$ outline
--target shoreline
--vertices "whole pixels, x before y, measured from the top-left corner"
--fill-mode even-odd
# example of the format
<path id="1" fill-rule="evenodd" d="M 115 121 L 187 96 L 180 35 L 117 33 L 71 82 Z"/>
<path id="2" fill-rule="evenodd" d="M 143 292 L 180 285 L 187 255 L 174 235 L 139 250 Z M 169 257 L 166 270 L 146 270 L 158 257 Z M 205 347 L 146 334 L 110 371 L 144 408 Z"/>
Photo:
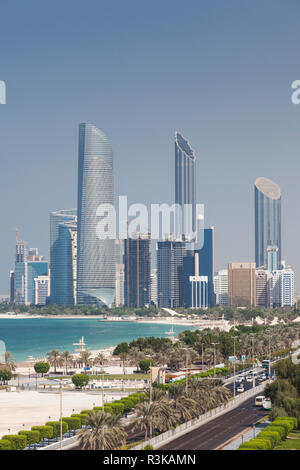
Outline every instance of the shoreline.
<path id="1" fill-rule="evenodd" d="M 220 326 L 224 325 L 224 326 L 230 323 L 228 320 L 212 320 L 194 319 L 196 320 L 188 319 L 184 319 L 176 318 L 175 320 L 173 316 L 167 317 L 163 317 L 157 318 L 153 317 L 147 318 L 143 318 L 143 317 L 135 319 L 129 318 L 129 319 L 118 317 L 115 318 L 111 317 L 108 319 L 103 319 L 102 317 L 94 315 L 43 315 L 21 314 L 0 314 L 0 319 L 41 319 L 45 318 L 50 319 L 64 319 L 68 320 L 81 319 L 90 319 L 97 320 L 102 323 L 110 322 L 111 323 L 115 322 L 136 323 L 164 324 L 174 325 L 193 326 L 202 326 L 207 324 L 212 324 Z"/>

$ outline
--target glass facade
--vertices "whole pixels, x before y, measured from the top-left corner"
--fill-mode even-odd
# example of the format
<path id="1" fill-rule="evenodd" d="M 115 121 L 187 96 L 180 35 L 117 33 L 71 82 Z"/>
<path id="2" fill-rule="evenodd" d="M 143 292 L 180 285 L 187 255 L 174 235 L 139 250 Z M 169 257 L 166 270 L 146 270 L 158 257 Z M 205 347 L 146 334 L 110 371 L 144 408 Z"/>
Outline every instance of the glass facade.
<path id="1" fill-rule="evenodd" d="M 59 305 L 73 305 L 75 302 L 73 290 L 73 280 L 74 276 L 72 267 L 76 261 L 74 253 L 72 251 L 72 235 L 70 231 L 71 226 L 76 232 L 77 210 L 75 209 L 54 211 L 50 215 L 50 269 L 51 281 L 50 285 L 51 289 L 51 303 Z"/>
<path id="2" fill-rule="evenodd" d="M 27 299 L 28 303 L 33 304 L 35 304 L 35 279 L 41 276 L 47 276 L 48 274 L 48 261 L 34 261 L 30 262 L 30 260 L 27 264 Z"/>
<path id="3" fill-rule="evenodd" d="M 186 247 L 185 243 L 178 241 L 162 241 L 157 243 L 157 275 L 158 291 L 157 289 L 158 303 L 159 307 L 165 307 L 174 308 L 183 306 L 184 287 L 183 264 L 183 260 L 186 253 Z"/>
<path id="4" fill-rule="evenodd" d="M 98 206 L 102 204 L 114 205 L 113 151 L 110 144 L 103 132 L 88 122 L 79 125 L 79 148 L 78 171 L 78 238 L 77 271 L 77 304 L 103 304 L 108 306 L 113 304 L 115 300 L 115 268 L 114 239 L 98 239 L 96 232 L 98 222 L 97 213 Z"/>
<path id="5" fill-rule="evenodd" d="M 190 204 L 191 211 L 187 213 L 180 218 L 177 214 L 176 219 L 176 232 L 179 238 L 186 238 L 186 235 L 192 232 L 196 232 L 196 156 L 188 141 L 177 131 L 175 134 L 175 204 L 180 205 L 183 213 L 185 204 Z"/>
<path id="6" fill-rule="evenodd" d="M 278 263 L 280 264 L 282 259 L 281 246 L 281 192 L 279 187 L 277 184 L 266 178 L 258 178 L 255 182 L 255 261 L 257 267 L 267 267 L 268 261 L 268 247 L 278 247 Z"/>

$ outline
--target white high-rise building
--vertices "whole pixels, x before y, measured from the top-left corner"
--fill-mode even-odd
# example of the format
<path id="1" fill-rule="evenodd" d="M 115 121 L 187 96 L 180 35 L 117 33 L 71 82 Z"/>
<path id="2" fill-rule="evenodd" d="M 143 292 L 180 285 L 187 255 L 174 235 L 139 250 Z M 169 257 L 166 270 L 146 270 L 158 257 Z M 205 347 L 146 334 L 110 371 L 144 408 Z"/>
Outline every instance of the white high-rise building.
<path id="1" fill-rule="evenodd" d="M 124 305 L 124 289 L 125 273 L 124 264 L 116 264 L 116 294 L 115 303 L 116 307 L 119 307 Z"/>
<path id="2" fill-rule="evenodd" d="M 294 272 L 292 268 L 288 267 L 288 268 L 280 270 L 273 271 L 271 274 L 272 278 L 271 282 L 270 295 L 270 306 L 275 307 L 280 307 L 293 306 L 295 302 L 294 283 Z"/>
<path id="3" fill-rule="evenodd" d="M 228 271 L 229 270 L 225 269 L 224 270 L 220 270 L 214 277 L 214 290 L 216 298 L 216 305 L 222 305 L 224 306 L 229 305 L 228 286 Z"/>
<path id="4" fill-rule="evenodd" d="M 46 304 L 46 300 L 50 295 L 50 277 L 49 275 L 47 276 L 38 276 L 38 277 L 34 279 L 35 291 L 35 305 L 44 305 Z"/>
<path id="5" fill-rule="evenodd" d="M 151 297 L 150 299 L 152 304 L 157 305 L 158 301 L 158 296 L 157 291 L 158 287 L 157 276 L 157 269 L 153 269 L 151 272 Z"/>

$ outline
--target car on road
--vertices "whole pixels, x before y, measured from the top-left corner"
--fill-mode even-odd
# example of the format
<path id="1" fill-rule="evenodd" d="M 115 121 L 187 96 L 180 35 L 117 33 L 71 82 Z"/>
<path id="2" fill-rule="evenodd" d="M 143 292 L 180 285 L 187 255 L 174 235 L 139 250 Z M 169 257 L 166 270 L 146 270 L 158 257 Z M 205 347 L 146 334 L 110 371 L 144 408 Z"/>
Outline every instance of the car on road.
<path id="1" fill-rule="evenodd" d="M 255 406 L 259 407 L 263 407 L 263 403 L 265 399 L 265 396 L 257 396 L 255 399 Z"/>
<path id="2" fill-rule="evenodd" d="M 271 410 L 272 408 L 271 400 L 266 398 L 265 398 L 263 402 L 263 408 L 266 410 Z"/>
<path id="3" fill-rule="evenodd" d="M 244 377 L 242 376 L 237 376 L 236 379 L 237 384 L 238 383 L 242 383 L 244 381 Z"/>
<path id="4" fill-rule="evenodd" d="M 241 393 L 244 392 L 244 386 L 245 385 L 241 384 L 237 387 L 237 392 Z"/>
<path id="5" fill-rule="evenodd" d="M 246 382 L 251 383 L 253 382 L 253 377 L 249 375 L 249 376 L 246 377 Z"/>

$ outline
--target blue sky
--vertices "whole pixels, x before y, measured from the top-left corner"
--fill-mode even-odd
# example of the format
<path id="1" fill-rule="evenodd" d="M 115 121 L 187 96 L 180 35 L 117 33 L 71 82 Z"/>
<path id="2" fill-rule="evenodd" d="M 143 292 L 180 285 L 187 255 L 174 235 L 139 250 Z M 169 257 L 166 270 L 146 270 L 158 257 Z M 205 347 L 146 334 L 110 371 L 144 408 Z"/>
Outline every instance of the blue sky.
<path id="1" fill-rule="evenodd" d="M 299 18 L 300 6 L 299 1 L 257 0 L 248 1 L 232 0 L 163 0 L 55 1 L 49 2 L 12 0 L 1 5 L 0 54 L 0 80 L 5 80 L 7 88 L 7 105 L 0 105 L 0 195 L 2 219 L 0 237 L 0 293 L 8 293 L 8 271 L 13 267 L 15 227 L 19 228 L 21 237 L 47 255 L 49 251 L 49 214 L 51 210 L 76 206 L 78 123 L 89 120 L 107 134 L 113 146 L 115 162 L 116 194 L 128 195 L 129 202 L 172 202 L 174 195 L 174 131 L 179 130 L 189 139 L 198 156 L 197 194 L 199 202 L 205 204 L 207 225 L 215 224 L 215 268 L 221 268 L 231 261 L 251 261 L 254 257 L 253 183 L 257 176 L 273 178 L 280 186 L 283 194 L 283 257 L 300 273 L 299 232 L 299 151 L 300 107 L 291 103 L 291 83 L 300 77 L 298 50 L 300 42 Z"/>

